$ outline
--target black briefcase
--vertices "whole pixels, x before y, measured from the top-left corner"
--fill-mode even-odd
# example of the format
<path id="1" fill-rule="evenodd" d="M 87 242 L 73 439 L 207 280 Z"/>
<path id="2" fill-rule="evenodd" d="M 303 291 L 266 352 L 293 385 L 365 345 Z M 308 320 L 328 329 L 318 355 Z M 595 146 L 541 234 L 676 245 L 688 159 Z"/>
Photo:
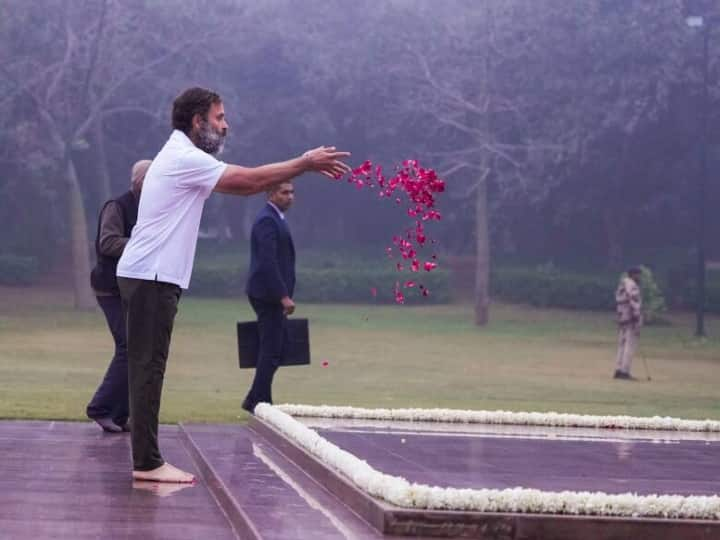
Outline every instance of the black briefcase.
<path id="1" fill-rule="evenodd" d="M 310 364 L 309 324 L 307 319 L 294 319 L 287 319 L 285 325 L 281 361 L 280 366 L 306 365 Z M 239 368 L 255 368 L 257 363 L 259 344 L 258 324 L 255 320 L 251 322 L 237 322 L 237 329 L 239 364 Z"/>

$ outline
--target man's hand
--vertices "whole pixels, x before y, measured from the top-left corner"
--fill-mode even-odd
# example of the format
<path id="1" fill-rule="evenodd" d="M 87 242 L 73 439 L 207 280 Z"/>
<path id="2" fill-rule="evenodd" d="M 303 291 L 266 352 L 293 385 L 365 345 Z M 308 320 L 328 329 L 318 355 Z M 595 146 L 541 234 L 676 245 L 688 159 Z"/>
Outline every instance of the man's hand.
<path id="1" fill-rule="evenodd" d="M 322 146 L 305 152 L 302 156 L 306 163 L 308 170 L 319 172 L 331 178 L 338 178 L 351 171 L 350 167 L 341 161 L 341 159 L 350 156 L 350 152 L 337 151 L 335 146 L 328 147 Z"/>
<path id="2" fill-rule="evenodd" d="M 291 298 L 286 296 L 281 299 L 281 303 L 283 307 L 284 313 L 286 315 L 290 315 L 294 313 L 295 309 L 295 304 Z"/>

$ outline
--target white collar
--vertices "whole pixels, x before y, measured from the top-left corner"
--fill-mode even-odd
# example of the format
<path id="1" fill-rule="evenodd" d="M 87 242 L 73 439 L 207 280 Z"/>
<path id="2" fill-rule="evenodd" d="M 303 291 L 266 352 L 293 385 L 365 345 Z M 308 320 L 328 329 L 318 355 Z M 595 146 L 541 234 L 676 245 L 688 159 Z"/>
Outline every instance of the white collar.
<path id="1" fill-rule="evenodd" d="M 268 200 L 267 203 L 268 204 L 273 208 L 274 208 L 282 220 L 285 220 L 285 216 L 283 212 L 272 202 Z"/>
<path id="2" fill-rule="evenodd" d="M 188 145 L 195 146 L 191 139 L 182 131 L 177 129 L 174 129 L 171 135 L 171 139 L 175 139 L 184 145 Z"/>

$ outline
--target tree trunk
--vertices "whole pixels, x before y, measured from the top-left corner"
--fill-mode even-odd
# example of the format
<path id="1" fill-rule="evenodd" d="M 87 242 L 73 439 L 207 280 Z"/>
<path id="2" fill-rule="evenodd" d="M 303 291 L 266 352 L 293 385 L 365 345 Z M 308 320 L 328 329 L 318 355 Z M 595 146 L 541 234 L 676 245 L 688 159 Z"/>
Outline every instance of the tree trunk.
<path id="1" fill-rule="evenodd" d="M 486 149 L 482 160 L 483 164 L 481 175 L 477 185 L 475 214 L 476 220 L 476 262 L 475 285 L 475 304 L 474 308 L 475 324 L 479 326 L 486 326 L 489 321 L 489 278 L 490 264 L 489 223 L 487 193 L 487 180 L 492 169 L 492 160 Z M 493 141 L 493 74 L 491 54 L 494 31 L 493 10 L 490 2 L 485 2 L 485 23 L 486 27 L 484 52 L 483 56 L 481 85 L 484 85 L 484 93 L 488 101 L 487 108 L 484 118 L 485 141 Z"/>
<path id="2" fill-rule="evenodd" d="M 94 144 L 94 151 L 96 162 L 96 169 L 98 173 L 99 189 L 98 193 L 100 199 L 99 201 L 100 205 L 111 198 L 112 194 L 111 180 L 108 169 L 104 134 L 101 117 L 93 124 L 92 131 L 92 137 Z"/>
<path id="3" fill-rule="evenodd" d="M 607 209 L 603 213 L 603 226 L 605 234 L 607 251 L 607 263 L 609 268 L 617 268 L 622 262 L 623 251 L 622 247 L 623 225 L 622 220 L 618 217 L 620 213 L 615 213 Z"/>
<path id="4" fill-rule="evenodd" d="M 76 309 L 91 309 L 95 307 L 95 302 L 89 282 L 90 271 L 89 248 L 86 214 L 76 170 L 68 151 L 65 158 L 66 171 L 68 184 L 69 215 L 71 226 L 71 250 L 73 271 L 74 305 Z"/>
<path id="5" fill-rule="evenodd" d="M 487 194 L 487 185 L 486 174 L 477 185 L 476 198 L 476 261 L 475 284 L 475 325 L 484 326 L 489 322 L 489 276 L 490 262 L 489 229 Z"/>

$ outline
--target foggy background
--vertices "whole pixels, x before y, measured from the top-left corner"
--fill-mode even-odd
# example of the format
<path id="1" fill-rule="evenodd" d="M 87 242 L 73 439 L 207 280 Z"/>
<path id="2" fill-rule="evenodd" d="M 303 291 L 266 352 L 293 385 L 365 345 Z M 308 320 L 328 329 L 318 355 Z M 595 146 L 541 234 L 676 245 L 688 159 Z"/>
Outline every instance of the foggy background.
<path id="1" fill-rule="evenodd" d="M 678 0 L 331 0 L 90 0 L 0 0 L 0 262 L 0 282 L 11 287 L 50 284 L 73 289 L 76 307 L 95 306 L 87 279 L 93 263 L 97 214 L 104 201 L 128 189 L 131 165 L 138 159 L 153 158 L 169 136 L 171 100 L 185 88 L 199 84 L 221 94 L 231 130 L 222 160 L 249 166 L 290 158 L 323 143 L 353 152 L 352 166 L 369 159 L 390 169 L 409 157 L 437 170 L 448 183 L 439 200 L 443 220 L 433 229 L 453 300 L 475 298 L 477 322 L 487 320 L 487 297 L 534 302 L 502 277 L 521 271 L 608 280 L 607 303 L 612 306 L 612 287 L 618 274 L 630 264 L 646 264 L 655 272 L 671 308 L 692 308 L 700 205 L 705 203 L 707 260 L 720 262 L 717 173 L 720 162 L 718 55 L 720 48 L 720 13 L 715 2 L 692 4 Z M 357 265 L 388 268 L 383 252 L 402 220 L 394 206 L 344 183 L 310 176 L 297 181 L 297 199 L 290 217 L 301 265 L 305 253 L 314 253 L 319 267 L 331 267 L 349 253 Z M 197 262 L 224 254 L 246 254 L 248 229 L 264 197 L 244 198 L 213 194 L 206 204 Z M 705 193 L 700 190 L 703 119 L 707 127 L 707 181 Z M 720 279 L 710 263 L 707 294 L 720 296 Z M 688 27 L 686 17 L 699 9 L 706 18 L 704 28 Z M 203 275 L 197 272 L 190 288 L 202 293 Z M 703 56 L 704 37 L 710 46 L 707 65 Z"/>

